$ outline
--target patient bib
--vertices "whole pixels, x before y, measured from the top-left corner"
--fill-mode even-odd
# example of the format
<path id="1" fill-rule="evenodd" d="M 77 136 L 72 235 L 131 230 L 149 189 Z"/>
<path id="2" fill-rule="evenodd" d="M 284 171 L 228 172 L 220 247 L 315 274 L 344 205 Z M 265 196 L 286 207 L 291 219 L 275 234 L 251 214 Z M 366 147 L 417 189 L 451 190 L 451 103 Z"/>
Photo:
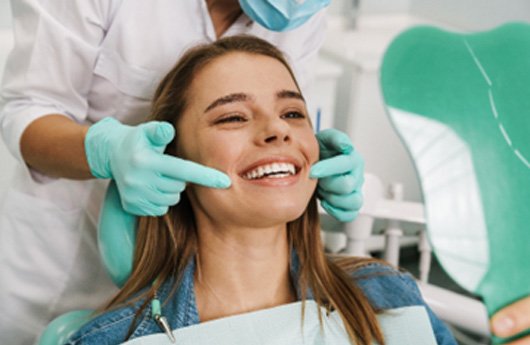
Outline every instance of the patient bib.
<path id="1" fill-rule="evenodd" d="M 350 345 L 349 339 L 341 319 L 337 312 L 333 312 L 326 316 L 326 312 L 322 308 L 323 324 L 321 329 L 318 317 L 318 305 L 310 299 L 306 304 L 303 326 L 302 325 L 302 302 L 298 302 L 264 310 L 219 319 L 179 329 L 173 331 L 177 345 L 204 345 L 208 344 L 225 345 L 303 345 L 318 345 L 322 344 L 345 345 Z M 422 305 L 388 310 L 377 316 L 383 331 L 387 345 L 437 345 L 426 309 Z M 123 344 L 130 345 L 165 345 L 170 344 L 169 338 L 163 333 L 133 339 Z"/>

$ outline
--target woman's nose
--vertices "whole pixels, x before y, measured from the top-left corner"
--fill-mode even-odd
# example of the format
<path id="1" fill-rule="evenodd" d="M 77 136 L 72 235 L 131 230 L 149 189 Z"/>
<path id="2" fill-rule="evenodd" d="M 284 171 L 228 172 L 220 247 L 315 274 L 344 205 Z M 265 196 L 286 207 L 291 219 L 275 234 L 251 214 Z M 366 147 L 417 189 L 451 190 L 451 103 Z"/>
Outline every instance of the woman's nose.
<path id="1" fill-rule="evenodd" d="M 278 118 L 268 119 L 264 121 L 262 133 L 260 140 L 262 144 L 280 144 L 292 141 L 291 140 L 290 127 L 284 119 Z"/>

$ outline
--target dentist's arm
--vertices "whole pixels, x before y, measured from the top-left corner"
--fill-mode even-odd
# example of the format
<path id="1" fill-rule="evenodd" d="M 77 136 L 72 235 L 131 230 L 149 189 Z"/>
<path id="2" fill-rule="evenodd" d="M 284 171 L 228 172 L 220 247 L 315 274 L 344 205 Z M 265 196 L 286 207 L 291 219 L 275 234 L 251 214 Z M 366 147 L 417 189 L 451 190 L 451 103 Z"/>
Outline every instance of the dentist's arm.
<path id="1" fill-rule="evenodd" d="M 89 126 L 81 126 L 65 116 L 58 114 L 50 114 L 37 119 L 28 126 L 24 131 L 20 140 L 20 149 L 25 162 L 31 168 L 51 177 L 62 177 L 72 179 L 86 179 L 93 178 L 85 157 L 84 139 Z"/>
<path id="2" fill-rule="evenodd" d="M 134 215 L 145 215 L 156 216 L 165 214 L 170 206 L 178 203 L 187 181 L 213 188 L 226 188 L 230 186 L 230 179 L 222 172 L 164 154 L 165 147 L 174 138 L 174 130 L 171 124 L 163 122 L 150 122 L 135 126 L 127 126 L 112 118 L 107 118 L 87 127 L 81 126 L 61 115 L 48 115 L 33 122 L 24 132 L 21 141 L 21 150 L 26 163 L 33 168 L 47 175 L 74 179 L 103 178 L 111 178 L 116 181 L 124 210 Z"/>
<path id="3" fill-rule="evenodd" d="M 492 331 L 498 336 L 504 338 L 516 335 L 530 328 L 530 296 L 529 296 L 501 310 L 494 315 L 491 320 Z M 530 344 L 530 336 L 525 337 L 517 340 L 506 345 L 526 345 Z"/>

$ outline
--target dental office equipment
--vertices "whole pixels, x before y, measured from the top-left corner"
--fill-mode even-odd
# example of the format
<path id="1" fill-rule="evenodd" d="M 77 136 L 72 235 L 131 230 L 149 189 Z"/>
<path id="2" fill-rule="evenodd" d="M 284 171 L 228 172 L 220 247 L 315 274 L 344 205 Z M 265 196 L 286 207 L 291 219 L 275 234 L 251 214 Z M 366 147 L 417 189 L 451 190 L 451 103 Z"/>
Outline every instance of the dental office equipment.
<path id="1" fill-rule="evenodd" d="M 321 124 L 321 115 L 322 111 L 320 107 L 317 110 L 316 116 L 315 133 L 319 133 L 320 132 Z"/>

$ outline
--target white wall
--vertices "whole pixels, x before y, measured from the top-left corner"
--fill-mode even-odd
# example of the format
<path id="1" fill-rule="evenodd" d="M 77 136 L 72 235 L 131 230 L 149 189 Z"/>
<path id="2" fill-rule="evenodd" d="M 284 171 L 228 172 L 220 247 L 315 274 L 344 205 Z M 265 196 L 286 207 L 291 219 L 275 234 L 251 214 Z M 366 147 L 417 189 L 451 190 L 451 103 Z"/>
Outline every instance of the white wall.
<path id="1" fill-rule="evenodd" d="M 397 13 L 395 12 L 403 13 L 409 10 L 411 0 L 342 0 L 332 0 L 330 6 L 329 10 L 330 14 L 335 15 L 344 14 L 345 11 L 348 11 L 352 8 L 354 3 L 358 1 L 359 8 L 359 12 L 363 14 L 378 13 Z"/>
<path id="2" fill-rule="evenodd" d="M 508 21 L 530 21 L 530 1 L 526 0 L 421 0 L 410 0 L 410 12 L 414 15 L 428 18 L 434 21 L 438 21 L 447 23 L 456 28 L 473 31 L 488 29 L 499 25 Z"/>
<path id="3" fill-rule="evenodd" d="M 371 14 L 375 13 L 379 14 L 390 13 L 404 13 L 408 11 L 410 7 L 411 0 L 360 0 L 360 10 L 361 14 Z"/>

